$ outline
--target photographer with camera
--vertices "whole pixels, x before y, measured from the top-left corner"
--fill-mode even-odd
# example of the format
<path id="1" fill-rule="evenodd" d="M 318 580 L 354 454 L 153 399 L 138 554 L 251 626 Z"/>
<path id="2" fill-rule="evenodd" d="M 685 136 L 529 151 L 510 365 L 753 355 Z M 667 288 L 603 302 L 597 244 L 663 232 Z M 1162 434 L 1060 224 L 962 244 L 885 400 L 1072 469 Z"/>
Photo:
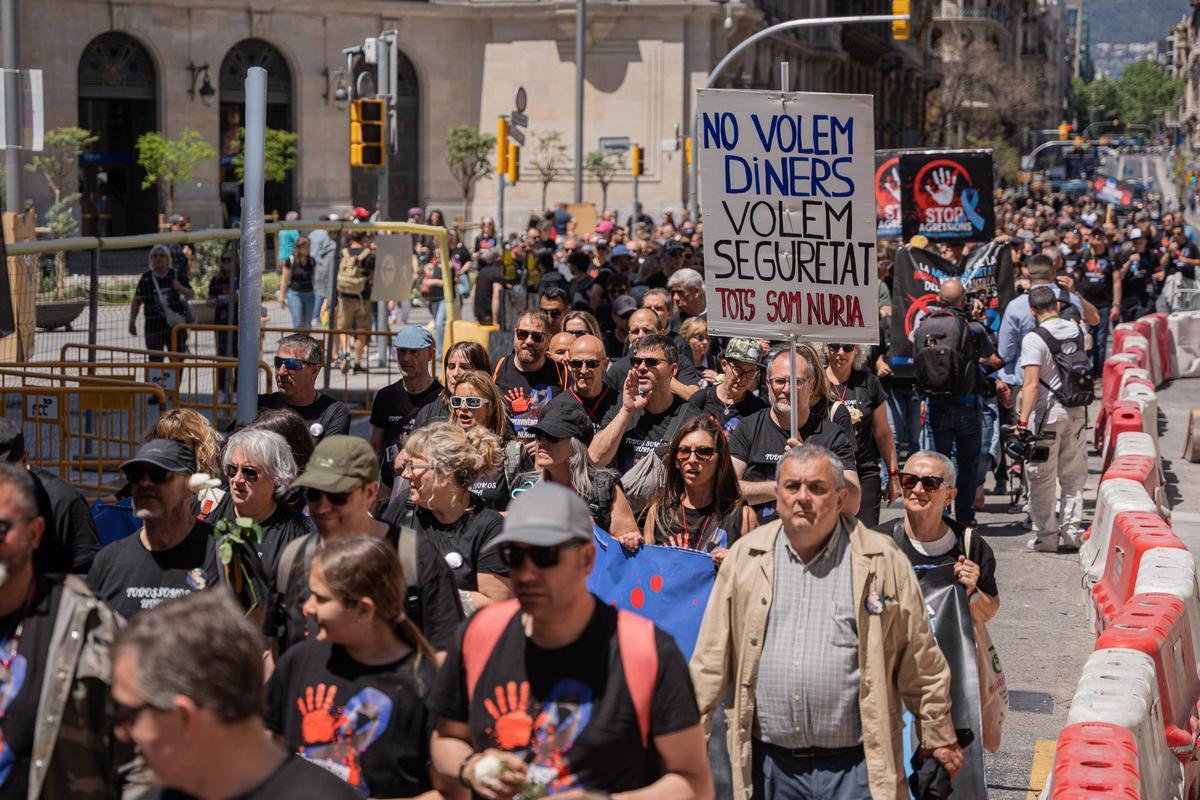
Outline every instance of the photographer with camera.
<path id="1" fill-rule="evenodd" d="M 1030 495 L 1029 508 L 1034 536 L 1026 545 L 1031 550 L 1056 552 L 1060 543 L 1068 550 L 1078 550 L 1081 541 L 1082 525 L 1083 489 L 1087 473 L 1084 432 L 1086 425 L 1086 408 L 1094 399 L 1094 386 L 1084 330 L 1079 322 L 1061 318 L 1059 314 L 1059 300 L 1051 286 L 1034 286 L 1028 294 L 1029 305 L 1038 325 L 1022 339 L 1019 365 L 1023 371 L 1023 383 L 1016 435 L 1018 442 L 1045 439 L 1045 459 L 1038 462 L 1031 456 L 1026 472 Z M 1061 485 L 1061 497 L 1055 497 L 1056 483 Z M 1055 507 L 1061 498 L 1061 513 Z"/>

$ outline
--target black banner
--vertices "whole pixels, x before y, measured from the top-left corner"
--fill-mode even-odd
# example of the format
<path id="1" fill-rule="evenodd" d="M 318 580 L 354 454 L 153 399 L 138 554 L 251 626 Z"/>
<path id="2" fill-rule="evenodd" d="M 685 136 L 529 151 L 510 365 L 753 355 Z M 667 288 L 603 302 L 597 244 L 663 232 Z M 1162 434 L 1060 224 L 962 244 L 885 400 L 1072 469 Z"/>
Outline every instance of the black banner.
<path id="1" fill-rule="evenodd" d="M 6 252 L 6 247 L 2 236 L 0 236 L 0 339 L 16 332 L 15 312 L 14 308 L 12 286 L 9 273 Z"/>
<path id="2" fill-rule="evenodd" d="M 876 236 L 878 240 L 899 239 L 901 234 L 901 205 L 902 189 L 899 170 L 899 151 L 880 150 L 876 152 L 875 186 L 877 231 Z"/>
<path id="3" fill-rule="evenodd" d="M 970 300 L 978 300 L 984 308 L 984 323 L 990 330 L 998 332 L 1004 309 L 1015 295 L 1011 249 L 1004 243 L 989 242 L 972 250 L 961 264 L 955 264 L 928 250 L 903 246 L 896 251 L 893 268 L 893 307 L 890 352 L 894 373 L 899 377 L 912 377 L 912 334 L 931 307 L 936 306 L 941 281 L 951 278 L 961 279 Z"/>
<path id="4" fill-rule="evenodd" d="M 990 241 L 995 235 L 995 218 L 993 188 L 993 161 L 991 150 L 906 152 L 899 156 L 899 176 L 901 183 L 902 235 L 905 242 L 917 235 L 922 235 L 932 242 L 975 242 Z"/>

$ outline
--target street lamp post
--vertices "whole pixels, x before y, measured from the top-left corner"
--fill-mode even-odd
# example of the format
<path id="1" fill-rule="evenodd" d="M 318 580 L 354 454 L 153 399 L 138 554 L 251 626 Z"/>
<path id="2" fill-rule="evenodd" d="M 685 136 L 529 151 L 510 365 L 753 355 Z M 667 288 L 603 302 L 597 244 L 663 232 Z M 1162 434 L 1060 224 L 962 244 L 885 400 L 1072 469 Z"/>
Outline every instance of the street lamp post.
<path id="1" fill-rule="evenodd" d="M 746 38 L 722 58 L 709 74 L 703 87 L 705 89 L 712 88 L 722 73 L 745 49 L 763 39 L 786 30 L 827 25 L 870 24 L 909 20 L 911 15 L 902 14 L 898 15 L 868 15 L 837 17 L 827 17 L 789 20 L 766 28 Z M 691 136 L 695 153 L 689 174 L 689 209 L 693 220 L 699 220 L 698 197 L 698 157 L 699 143 L 696 138 L 698 127 L 698 115 L 693 111 L 691 123 Z M 581 97 L 577 102 L 577 108 L 581 108 Z M 579 185 L 579 173 L 577 168 L 577 188 Z M 585 0 L 578 0 L 580 8 Z M 581 127 L 581 120 L 577 120 L 577 126 Z"/>
<path id="2" fill-rule="evenodd" d="M 577 0 L 576 7 L 575 54 L 576 65 L 575 86 L 575 143 L 574 166 L 574 203 L 582 203 L 583 152 L 584 87 L 585 67 L 585 0 Z"/>

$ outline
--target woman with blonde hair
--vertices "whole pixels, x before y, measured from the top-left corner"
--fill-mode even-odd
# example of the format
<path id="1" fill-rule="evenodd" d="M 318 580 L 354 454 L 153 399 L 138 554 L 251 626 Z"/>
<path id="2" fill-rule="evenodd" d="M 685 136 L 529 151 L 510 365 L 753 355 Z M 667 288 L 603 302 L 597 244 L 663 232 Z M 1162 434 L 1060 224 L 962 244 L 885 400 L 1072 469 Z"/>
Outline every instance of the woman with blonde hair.
<path id="1" fill-rule="evenodd" d="M 336 766 L 335 773 L 365 797 L 441 797 L 434 790 L 455 791 L 430 769 L 431 730 L 435 724 L 423 701 L 433 685 L 437 666 L 431 645 L 404 612 L 406 586 L 401 563 L 394 546 L 384 539 L 363 533 L 328 541 L 315 552 L 309 573 L 310 592 L 303 611 L 317 623 L 317 637 L 299 642 L 283 655 L 267 684 L 266 726 L 291 750 L 312 761 Z"/>
<path id="2" fill-rule="evenodd" d="M 688 346 L 686 353 L 702 377 L 701 388 L 715 384 L 718 380 L 717 363 L 710 353 L 709 346 L 708 328 L 706 320 L 697 316 L 692 316 L 682 322 L 680 326 L 678 338 L 684 341 Z"/>
<path id="3" fill-rule="evenodd" d="M 481 499 L 484 505 L 501 512 L 505 511 L 511 498 L 510 491 L 518 474 L 530 463 L 530 458 L 509 420 L 508 408 L 498 387 L 489 374 L 479 371 L 470 371 L 461 376 L 449 398 L 450 409 L 450 421 L 467 431 L 476 426 L 481 426 L 496 435 L 502 443 L 501 458 L 492 470 L 469 487 L 470 491 Z"/>
<path id="4" fill-rule="evenodd" d="M 597 319 L 593 314 L 585 310 L 575 309 L 564 314 L 561 321 L 561 329 L 564 333 L 568 333 L 577 338 L 585 335 L 589 335 L 604 339 Z"/>
<path id="5" fill-rule="evenodd" d="M 438 422 L 413 432 L 406 442 L 399 461 L 400 475 L 410 483 L 410 503 L 415 506 L 406 522 L 421 536 L 428 539 L 444 558 L 453 575 L 466 612 L 512 596 L 507 570 L 496 551 L 484 552 L 486 545 L 502 531 L 503 523 L 501 515 L 469 491 L 469 487 L 494 470 L 501 460 L 501 438 L 480 424 L 466 429 L 451 422 Z"/>
<path id="6" fill-rule="evenodd" d="M 158 438 L 172 439 L 181 442 L 191 448 L 196 458 L 197 471 L 216 478 L 220 473 L 220 438 L 208 420 L 194 409 L 176 408 L 164 412 L 145 435 L 143 442 Z"/>

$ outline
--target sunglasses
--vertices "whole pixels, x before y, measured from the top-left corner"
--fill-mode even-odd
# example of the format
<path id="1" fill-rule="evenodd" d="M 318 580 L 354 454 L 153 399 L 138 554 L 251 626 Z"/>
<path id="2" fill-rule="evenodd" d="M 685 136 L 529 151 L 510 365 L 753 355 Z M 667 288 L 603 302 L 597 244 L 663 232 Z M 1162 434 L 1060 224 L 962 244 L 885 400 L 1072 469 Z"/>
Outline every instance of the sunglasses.
<path id="1" fill-rule="evenodd" d="M 655 369 L 665 363 L 665 359 L 653 357 L 640 357 L 634 356 L 630 358 L 631 367 L 638 368 L 644 366 L 650 369 Z"/>
<path id="2" fill-rule="evenodd" d="M 311 487 L 305 487 L 305 498 L 309 504 L 317 504 L 322 498 L 326 498 L 333 506 L 342 506 L 346 504 L 350 495 L 351 491 L 335 492 L 329 492 Z"/>
<path id="3" fill-rule="evenodd" d="M 0 519 L 0 539 L 3 539 L 13 527 L 19 524 L 30 521 L 33 517 L 26 517 L 26 518 L 15 520 Z"/>
<path id="4" fill-rule="evenodd" d="M 528 557 L 538 569 L 552 568 L 560 563 L 562 551 L 583 545 L 581 541 L 576 540 L 571 542 L 553 546 L 540 546 L 526 547 L 513 544 L 501 544 L 498 549 L 501 560 L 509 569 L 519 568 Z"/>
<path id="5" fill-rule="evenodd" d="M 557 319 L 564 313 L 564 309 L 557 309 L 559 308 L 551 309 L 541 308 L 540 310 L 552 319 Z"/>
<path id="6" fill-rule="evenodd" d="M 569 366 L 575 369 L 596 369 L 601 365 L 602 361 L 598 359 L 570 359 L 568 362 Z"/>
<path id="7" fill-rule="evenodd" d="M 161 484 L 167 481 L 174 473 L 162 467 L 155 465 L 142 465 L 140 466 L 132 466 L 123 470 L 127 481 L 130 485 L 136 485 L 141 483 L 144 477 L 148 476 L 153 484 Z"/>
<path id="8" fill-rule="evenodd" d="M 919 476 L 909 473 L 899 473 L 898 478 L 901 487 L 906 491 L 912 491 L 916 487 L 918 483 L 924 488 L 926 492 L 933 492 L 941 488 L 945 481 L 945 477 L 935 476 Z"/>
<path id="9" fill-rule="evenodd" d="M 535 343 L 541 344 L 545 339 L 546 335 L 541 332 L 531 331 L 522 329 L 518 329 L 514 332 L 518 340 L 523 341 L 527 339 L 531 339 Z"/>
<path id="10" fill-rule="evenodd" d="M 120 703 L 110 696 L 106 703 L 106 713 L 109 723 L 115 728 L 130 724 L 145 710 L 163 710 L 149 703 L 144 703 L 134 706 L 130 706 Z"/>
<path id="11" fill-rule="evenodd" d="M 563 332 L 568 333 L 577 338 L 584 336 L 589 334 L 589 331 L 585 329 L 586 330 L 568 330 Z"/>
<path id="12" fill-rule="evenodd" d="M 698 447 L 680 447 L 676 452 L 675 457 L 678 462 L 686 462 L 694 455 L 700 462 L 706 462 L 712 459 L 716 453 L 716 449 L 711 446 L 702 446 Z"/>
<path id="13" fill-rule="evenodd" d="M 312 363 L 296 358 L 288 358 L 276 356 L 274 359 L 274 367 L 277 369 L 282 366 L 289 371 L 297 371 Z"/>
<path id="14" fill-rule="evenodd" d="M 535 438 L 543 440 L 550 444 L 556 444 L 561 441 L 563 437 L 553 436 L 539 429 L 534 429 L 532 432 Z"/>
<path id="15" fill-rule="evenodd" d="M 240 472 L 246 481 L 250 483 L 256 483 L 260 474 L 257 468 L 241 465 L 231 464 L 227 464 L 224 471 L 227 478 L 231 480 L 237 476 Z"/>
<path id="16" fill-rule="evenodd" d="M 486 398 L 475 396 L 456 396 L 450 398 L 449 402 L 453 409 L 459 409 L 465 406 L 469 410 L 477 410 L 485 403 L 490 401 Z"/>
<path id="17" fill-rule="evenodd" d="M 856 346 L 852 344 L 842 344 L 832 343 L 826 345 L 827 349 L 832 353 L 842 352 L 849 353 L 855 350 Z"/>

